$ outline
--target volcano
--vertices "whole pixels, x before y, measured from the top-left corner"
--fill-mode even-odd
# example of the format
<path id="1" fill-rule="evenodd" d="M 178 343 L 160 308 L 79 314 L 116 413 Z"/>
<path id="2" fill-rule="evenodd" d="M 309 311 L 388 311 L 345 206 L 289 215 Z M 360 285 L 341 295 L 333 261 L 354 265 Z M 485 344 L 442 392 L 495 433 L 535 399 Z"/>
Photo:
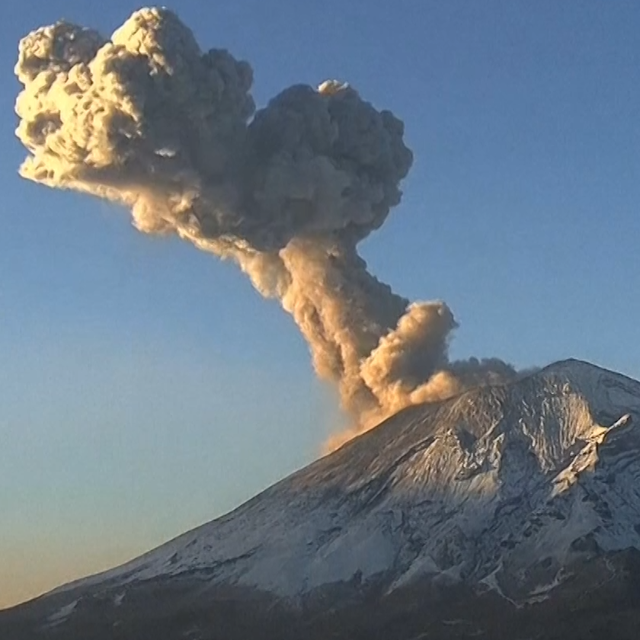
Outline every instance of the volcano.
<path id="1" fill-rule="evenodd" d="M 118 568 L 66 585 L 40 598 L 0 614 L 0 637 L 13 640 L 82 638 L 228 640 L 239 638 L 319 638 L 416 640 L 420 638 L 600 638 L 636 638 L 640 620 L 640 382 L 584 362 L 567 359 L 510 383 L 477 387 L 446 401 L 409 407 L 343 447 L 277 483 L 227 515 L 195 529 Z"/>

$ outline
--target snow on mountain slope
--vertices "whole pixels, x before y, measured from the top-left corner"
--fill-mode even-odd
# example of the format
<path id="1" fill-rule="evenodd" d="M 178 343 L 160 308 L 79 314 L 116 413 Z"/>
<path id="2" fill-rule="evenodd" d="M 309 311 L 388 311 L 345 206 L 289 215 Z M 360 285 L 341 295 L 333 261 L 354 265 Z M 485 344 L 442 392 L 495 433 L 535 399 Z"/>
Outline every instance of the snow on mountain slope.
<path id="1" fill-rule="evenodd" d="M 158 577 L 189 574 L 219 584 L 251 586 L 283 596 L 301 596 L 323 586 L 349 581 L 353 585 L 379 577 L 393 588 L 425 576 L 444 581 L 461 580 L 498 591 L 511 599 L 524 600 L 539 598 L 562 581 L 574 563 L 605 552 L 634 547 L 640 549 L 640 383 L 577 360 L 563 361 L 509 385 L 479 388 L 442 403 L 409 408 L 331 454 L 287 478 L 225 516 L 200 527 L 123 566 L 66 587 L 106 585 L 117 588 Z"/>

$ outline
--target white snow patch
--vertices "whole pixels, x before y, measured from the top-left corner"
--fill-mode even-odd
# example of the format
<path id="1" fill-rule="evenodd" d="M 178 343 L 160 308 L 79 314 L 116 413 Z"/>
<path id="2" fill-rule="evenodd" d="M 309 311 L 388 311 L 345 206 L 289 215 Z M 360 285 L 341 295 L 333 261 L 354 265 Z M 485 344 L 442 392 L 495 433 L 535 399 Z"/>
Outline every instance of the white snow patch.
<path id="1" fill-rule="evenodd" d="M 74 601 L 64 606 L 57 611 L 50 615 L 47 620 L 50 624 L 50 626 L 55 626 L 61 624 L 67 620 L 71 615 L 75 609 L 78 603 L 78 600 L 74 600 Z"/>

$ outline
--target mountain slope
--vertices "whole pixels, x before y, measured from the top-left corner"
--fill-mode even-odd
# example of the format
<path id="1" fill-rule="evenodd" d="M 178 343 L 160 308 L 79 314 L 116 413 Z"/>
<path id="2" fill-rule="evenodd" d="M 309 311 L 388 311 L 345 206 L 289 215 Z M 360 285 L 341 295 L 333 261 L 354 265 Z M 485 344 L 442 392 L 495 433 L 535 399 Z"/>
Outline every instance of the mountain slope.
<path id="1" fill-rule="evenodd" d="M 599 587 L 606 581 L 623 584 L 640 545 L 640 383 L 582 362 L 572 360 L 558 363 L 512 384 L 477 388 L 445 402 L 409 408 L 330 455 L 283 480 L 229 514 L 184 535 L 122 567 L 67 586 L 31 605 L 46 633 L 59 633 L 99 601 L 99 610 L 111 620 L 123 603 L 129 604 L 152 586 L 158 594 L 185 588 L 184 602 L 250 600 L 274 614 L 274 606 L 319 612 L 363 598 L 391 602 L 397 593 L 431 593 L 430 602 L 437 602 L 443 590 L 460 592 L 465 603 L 483 593 L 486 601 L 526 605 L 575 593 L 575 576 L 580 576 L 580 590 Z M 28 605 L 11 614 L 33 622 Z"/>

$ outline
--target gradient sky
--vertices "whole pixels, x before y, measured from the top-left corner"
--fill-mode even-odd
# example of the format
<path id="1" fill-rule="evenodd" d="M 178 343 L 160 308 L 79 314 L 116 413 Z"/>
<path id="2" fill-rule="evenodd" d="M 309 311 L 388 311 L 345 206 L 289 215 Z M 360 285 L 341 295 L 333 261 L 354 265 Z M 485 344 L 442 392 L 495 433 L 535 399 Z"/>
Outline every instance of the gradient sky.
<path id="1" fill-rule="evenodd" d="M 291 320 L 274 302 L 263 301 L 236 269 L 177 241 L 145 237 L 132 229 L 127 214 L 107 204 L 73 193 L 55 192 L 20 179 L 16 171 L 25 154 L 13 133 L 17 122 L 12 109 L 19 86 L 12 73 L 19 39 L 32 29 L 63 18 L 110 33 L 141 5 L 127 0 L 22 0 L 19 10 L 0 7 L 0 190 L 0 609 L 67 580 L 123 561 L 223 512 L 314 458 L 329 432 L 342 422 L 331 393 L 314 379 L 306 347 Z M 451 349 L 453 357 L 499 356 L 519 366 L 539 365 L 567 357 L 583 358 L 640 379 L 640 3 L 635 0 L 560 2 L 556 0 L 413 1 L 327 0 L 321 2 L 238 0 L 226 4 L 184 0 L 173 6 L 204 48 L 225 47 L 253 65 L 258 106 L 290 84 L 336 78 L 348 81 L 367 99 L 406 120 L 406 140 L 415 153 L 415 166 L 404 184 L 405 198 L 384 226 L 361 247 L 374 273 L 410 298 L 447 300 L 461 324 Z"/>

